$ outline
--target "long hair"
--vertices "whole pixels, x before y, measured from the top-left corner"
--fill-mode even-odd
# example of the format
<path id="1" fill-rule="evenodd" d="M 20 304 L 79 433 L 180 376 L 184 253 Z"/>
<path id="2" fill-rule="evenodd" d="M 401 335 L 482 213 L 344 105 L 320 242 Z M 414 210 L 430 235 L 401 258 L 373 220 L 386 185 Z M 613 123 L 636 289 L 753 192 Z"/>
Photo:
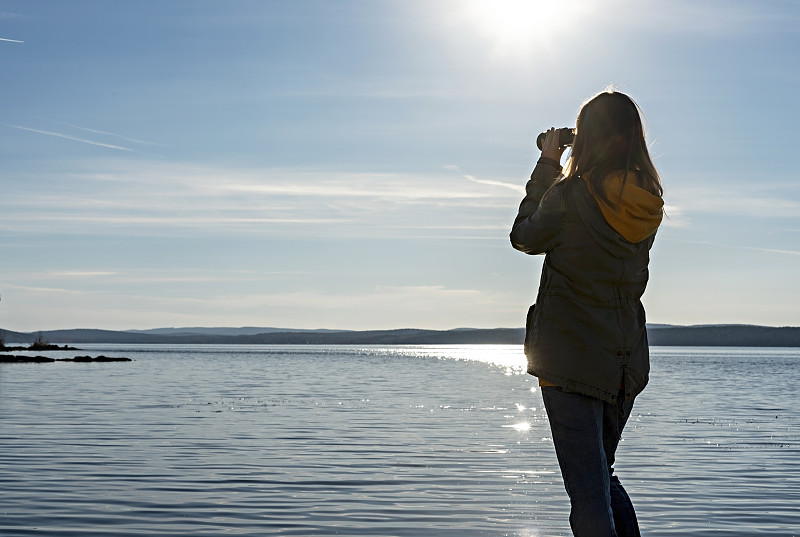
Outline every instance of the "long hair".
<path id="1" fill-rule="evenodd" d="M 611 201 L 603 186 L 605 177 L 614 172 L 623 172 L 623 187 L 629 176 L 629 172 L 634 172 L 631 176 L 636 178 L 639 186 L 658 196 L 664 195 L 658 173 L 652 163 L 646 143 L 639 108 L 631 98 L 621 92 L 605 91 L 587 101 L 581 108 L 576 121 L 576 133 L 565 175 L 569 177 L 581 176 L 590 181 L 592 188 L 604 200 L 613 206 L 617 201 Z"/>

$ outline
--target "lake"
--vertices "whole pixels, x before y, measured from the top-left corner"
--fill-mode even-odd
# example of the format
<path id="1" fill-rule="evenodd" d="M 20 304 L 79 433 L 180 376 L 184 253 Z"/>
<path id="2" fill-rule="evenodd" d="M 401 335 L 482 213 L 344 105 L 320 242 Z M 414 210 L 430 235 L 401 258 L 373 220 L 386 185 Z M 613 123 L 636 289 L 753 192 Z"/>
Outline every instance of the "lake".
<path id="1" fill-rule="evenodd" d="M 82 351 L 44 353 L 55 358 L 84 354 L 131 357 L 131 363 L 0 364 L 0 532 L 1 536 L 327 536 L 536 537 L 569 536 L 568 508 L 536 379 L 524 373 L 522 346 L 297 346 L 83 345 Z M 617 472 L 635 504 L 644 536 L 800 536 L 800 349 L 656 347 L 652 349 L 651 383 L 638 399 L 618 452 Z"/>

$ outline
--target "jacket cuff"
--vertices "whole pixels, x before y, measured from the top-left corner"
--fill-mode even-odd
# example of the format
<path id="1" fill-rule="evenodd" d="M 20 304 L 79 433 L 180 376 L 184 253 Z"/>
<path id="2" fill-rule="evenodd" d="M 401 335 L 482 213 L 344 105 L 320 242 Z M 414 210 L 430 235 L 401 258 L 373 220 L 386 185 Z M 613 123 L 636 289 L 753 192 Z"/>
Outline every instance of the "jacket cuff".
<path id="1" fill-rule="evenodd" d="M 560 163 L 553 159 L 544 157 L 540 157 L 537 162 L 537 164 L 541 164 L 549 166 L 559 171 L 559 173 L 562 169 Z"/>

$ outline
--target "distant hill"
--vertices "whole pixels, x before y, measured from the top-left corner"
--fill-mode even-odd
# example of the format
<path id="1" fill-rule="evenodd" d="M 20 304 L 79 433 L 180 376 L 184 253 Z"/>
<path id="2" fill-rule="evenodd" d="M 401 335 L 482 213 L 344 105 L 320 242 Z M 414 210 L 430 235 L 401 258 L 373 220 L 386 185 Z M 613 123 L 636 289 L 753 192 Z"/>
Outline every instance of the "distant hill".
<path id="1" fill-rule="evenodd" d="M 0 334 L 7 345 L 15 343 L 28 344 L 32 343 L 40 337 L 44 340 L 53 343 L 59 342 L 82 343 L 168 343 L 172 340 L 167 336 L 155 336 L 127 332 L 93 329 L 76 329 L 41 331 L 26 333 L 16 332 L 0 329 Z"/>
<path id="2" fill-rule="evenodd" d="M 253 334 L 228 335 L 220 332 L 225 329 L 200 329 L 196 332 L 185 332 L 181 329 L 167 329 L 165 333 L 156 329 L 151 333 L 140 331 L 110 331 L 91 329 L 58 330 L 24 333 L 0 330 L 7 343 L 31 343 L 39 337 L 50 342 L 78 344 L 83 343 L 154 344 L 358 344 L 468 344 L 472 343 L 503 344 L 521 344 L 524 334 L 524 329 L 458 329 L 442 331 L 416 329 L 406 329 L 362 331 L 308 330 L 275 331 Z"/>
<path id="3" fill-rule="evenodd" d="M 800 327 L 772 327 L 749 325 L 703 325 L 694 326 L 648 327 L 648 339 L 650 344 L 656 346 L 734 346 L 783 347 L 800 347 Z"/>
<path id="4" fill-rule="evenodd" d="M 57 330 L 27 333 L 14 332 L 0 329 L 0 334 L 7 344 L 30 344 L 40 337 L 52 343 L 63 344 L 99 343 L 142 344 L 345 344 L 370 345 L 409 344 L 523 344 L 524 328 L 475 329 L 465 328 L 446 330 L 404 329 L 359 331 L 331 330 L 308 330 L 248 327 L 238 328 L 196 328 L 166 328 L 147 330 L 114 331 L 90 329 Z M 747 346 L 770 347 L 800 347 L 800 327 L 771 327 L 747 325 L 714 325 L 692 326 L 648 325 L 649 343 L 654 346 Z"/>
<path id="5" fill-rule="evenodd" d="M 184 327 L 178 328 L 166 327 L 161 328 L 138 330 L 126 330 L 125 332 L 156 335 L 166 335 L 170 336 L 179 335 L 219 335 L 228 336 L 255 335 L 269 333 L 313 332 L 343 332 L 339 330 L 319 329 L 313 330 L 267 327 L 240 327 L 236 328 L 230 327 Z"/>

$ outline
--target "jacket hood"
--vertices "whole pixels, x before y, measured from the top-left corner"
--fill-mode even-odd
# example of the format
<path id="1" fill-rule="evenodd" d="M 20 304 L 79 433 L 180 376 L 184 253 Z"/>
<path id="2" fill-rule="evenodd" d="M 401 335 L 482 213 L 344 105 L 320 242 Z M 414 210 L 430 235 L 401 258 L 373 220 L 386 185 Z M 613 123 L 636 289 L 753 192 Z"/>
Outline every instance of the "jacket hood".
<path id="1" fill-rule="evenodd" d="M 636 185 L 636 176 L 633 172 L 628 174 L 627 181 L 623 182 L 623 171 L 612 173 L 606 176 L 603 181 L 606 196 L 612 203 L 606 201 L 594 191 L 590 180 L 583 178 L 597 203 L 607 223 L 626 240 L 632 243 L 638 243 L 654 234 L 662 221 L 664 203 L 662 198 Z"/>

